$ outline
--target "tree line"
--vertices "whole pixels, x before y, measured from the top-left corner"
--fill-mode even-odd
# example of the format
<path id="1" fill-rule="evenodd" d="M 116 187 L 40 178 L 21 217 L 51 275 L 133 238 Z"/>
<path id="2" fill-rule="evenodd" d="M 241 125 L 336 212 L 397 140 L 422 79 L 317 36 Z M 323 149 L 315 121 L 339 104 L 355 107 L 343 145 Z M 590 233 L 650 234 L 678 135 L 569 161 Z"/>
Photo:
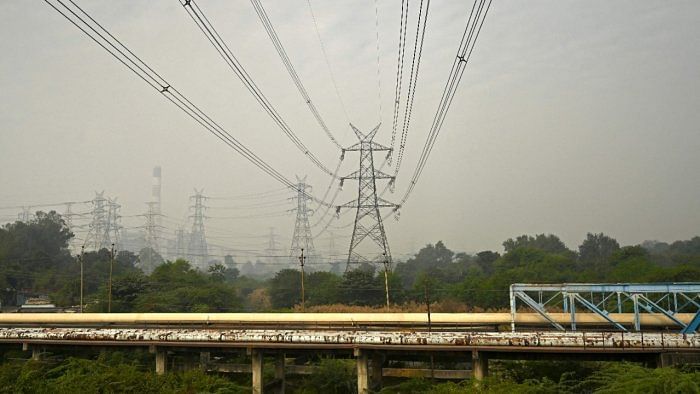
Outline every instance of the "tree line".
<path id="1" fill-rule="evenodd" d="M 406 261 L 398 262 L 388 276 L 389 298 L 393 305 L 432 302 L 454 302 L 461 308 L 499 309 L 508 307 L 508 285 L 520 282 L 677 282 L 700 281 L 700 237 L 669 243 L 646 241 L 640 245 L 622 246 L 613 238 L 601 233 L 589 233 L 576 250 L 570 249 L 554 234 L 523 235 L 505 240 L 502 252 L 487 250 L 472 254 L 451 251 L 442 241 L 427 245 Z M 232 259 L 210 266 L 206 272 L 194 268 L 185 260 L 167 261 L 157 264 L 144 264 L 140 256 L 128 251 L 121 251 L 114 257 L 111 290 L 111 312 L 220 312 L 290 310 L 301 303 L 301 272 L 295 269 L 281 269 L 271 279 L 263 280 L 241 275 Z M 0 228 L 0 300 L 3 305 L 13 305 L 18 293 L 48 294 L 53 302 L 60 306 L 74 306 L 80 304 L 80 263 L 69 251 L 68 243 L 73 236 L 57 212 L 39 212 L 30 222 L 13 222 Z M 340 274 L 325 271 L 307 272 L 304 277 L 306 307 L 337 305 L 379 307 L 386 303 L 384 272 L 371 265 Z M 110 252 L 103 248 L 83 255 L 85 304 L 88 311 L 107 311 Z"/>

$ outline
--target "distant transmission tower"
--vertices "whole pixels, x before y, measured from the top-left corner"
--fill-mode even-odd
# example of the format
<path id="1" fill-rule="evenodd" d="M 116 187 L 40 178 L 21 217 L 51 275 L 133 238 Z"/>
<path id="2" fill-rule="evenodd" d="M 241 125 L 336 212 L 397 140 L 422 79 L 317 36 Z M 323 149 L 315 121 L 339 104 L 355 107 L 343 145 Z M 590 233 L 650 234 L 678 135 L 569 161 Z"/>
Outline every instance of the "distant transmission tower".
<path id="1" fill-rule="evenodd" d="M 107 199 L 107 219 L 104 238 L 106 239 L 108 243 L 113 244 L 117 247 L 117 251 L 121 249 L 120 240 L 121 242 L 121 227 L 120 222 L 121 216 L 118 214 L 121 207 L 118 203 L 117 204 L 116 199 Z"/>
<path id="2" fill-rule="evenodd" d="M 72 253 L 76 253 L 78 248 L 76 229 L 73 219 L 75 215 L 76 216 L 72 209 L 73 202 L 68 202 L 70 203 L 66 203 L 66 208 L 62 216 L 65 224 L 69 231 L 70 231 L 75 235 L 68 242 L 69 249 Z"/>
<path id="3" fill-rule="evenodd" d="M 21 212 L 18 216 L 18 221 L 25 222 L 23 223 L 28 223 L 30 220 L 32 215 L 30 211 L 30 207 L 23 207 Z"/>
<path id="4" fill-rule="evenodd" d="M 310 195 L 311 186 L 305 183 L 306 177 L 301 179 L 297 176 L 297 195 L 296 220 L 292 240 L 290 254 L 292 264 L 296 265 L 299 263 L 298 258 L 301 254 L 301 249 L 304 249 L 305 262 L 310 263 L 315 257 L 315 250 L 309 222 L 309 215 L 313 211 L 307 206 L 307 202 L 312 199 Z"/>
<path id="5" fill-rule="evenodd" d="M 158 212 L 156 202 L 147 202 L 148 209 L 145 215 L 144 235 L 145 243 L 145 247 L 157 253 L 160 253 L 159 233 L 160 227 L 158 224 L 160 214 Z"/>
<path id="6" fill-rule="evenodd" d="M 265 252 L 267 256 L 267 261 L 273 265 L 277 264 L 280 260 L 280 249 L 277 240 L 278 235 L 275 232 L 275 227 L 269 227 L 269 233 L 268 244 Z"/>
<path id="7" fill-rule="evenodd" d="M 184 228 L 178 228 L 175 232 L 174 259 L 182 258 L 186 258 L 187 244 L 186 238 L 186 234 Z"/>
<path id="8" fill-rule="evenodd" d="M 365 135 L 351 124 L 353 130 L 360 141 L 343 151 L 360 151 L 360 167 L 358 171 L 341 178 L 341 186 L 345 179 L 358 179 L 358 199 L 336 207 L 338 214 L 342 208 L 356 208 L 356 214 L 352 236 L 349 248 L 346 271 L 350 270 L 364 263 L 379 264 L 387 263 L 390 267 L 392 259 L 381 215 L 380 208 L 388 208 L 397 209 L 397 205 L 380 198 L 377 194 L 376 180 L 387 179 L 393 183 L 394 177 L 375 169 L 373 153 L 380 151 L 391 151 L 391 149 L 372 141 L 381 125 L 377 125 L 369 134 Z M 367 245 L 361 245 L 365 240 Z"/>
<path id="9" fill-rule="evenodd" d="M 150 273 L 158 265 L 162 262 L 161 259 L 160 239 L 159 232 L 162 228 L 158 223 L 160 218 L 160 214 L 157 210 L 157 203 L 152 201 L 146 203 L 148 208 L 148 209 L 145 215 L 145 223 L 143 227 L 145 244 L 144 243 L 145 255 L 141 252 L 139 255 L 141 265 L 141 269 L 145 272 Z"/>
<path id="10" fill-rule="evenodd" d="M 192 230 L 190 234 L 190 238 L 187 252 L 190 261 L 195 268 L 206 269 L 208 262 L 208 249 L 205 235 L 204 222 L 205 217 L 204 212 L 206 208 L 203 201 L 207 198 L 201 193 L 204 191 L 197 191 L 195 188 L 195 195 L 190 197 L 190 201 L 194 204 L 189 207 L 195 212 L 190 216 L 193 220 Z"/>
<path id="11" fill-rule="evenodd" d="M 104 191 L 100 192 L 96 192 L 95 197 L 92 201 L 92 210 L 91 214 L 92 218 L 89 226 L 89 230 L 85 242 L 86 246 L 92 247 L 95 251 L 111 247 L 111 243 L 109 237 L 109 228 L 108 213 L 105 206 L 106 206 L 108 200 L 104 197 Z"/>

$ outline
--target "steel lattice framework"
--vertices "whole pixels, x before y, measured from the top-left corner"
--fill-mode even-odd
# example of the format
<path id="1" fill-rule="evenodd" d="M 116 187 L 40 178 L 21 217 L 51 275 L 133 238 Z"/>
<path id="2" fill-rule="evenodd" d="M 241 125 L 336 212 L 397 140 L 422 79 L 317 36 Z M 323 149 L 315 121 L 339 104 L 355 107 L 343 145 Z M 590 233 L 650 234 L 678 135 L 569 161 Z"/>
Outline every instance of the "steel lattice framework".
<path id="1" fill-rule="evenodd" d="M 383 199 L 377 195 L 377 180 L 387 179 L 392 183 L 395 177 L 375 169 L 374 160 L 374 152 L 386 151 L 391 152 L 390 148 L 372 141 L 381 124 L 376 126 L 372 131 L 365 135 L 354 126 L 350 124 L 359 141 L 359 142 L 343 150 L 343 155 L 349 151 L 358 151 L 360 155 L 360 165 L 359 170 L 341 178 L 341 186 L 346 179 L 358 179 L 358 195 L 357 199 L 337 207 L 336 212 L 339 213 L 342 208 L 356 208 L 356 215 L 348 255 L 346 271 L 353 265 L 358 265 L 364 263 L 387 264 L 390 268 L 392 259 L 380 210 L 382 208 L 388 208 L 397 209 L 397 205 Z M 359 250 L 360 245 L 367 240 L 373 248 L 365 254 Z"/>
<path id="2" fill-rule="evenodd" d="M 198 192 L 195 188 L 195 195 L 191 196 L 190 199 L 194 204 L 190 207 L 195 212 L 190 217 L 193 221 L 187 253 L 191 261 L 198 268 L 205 269 L 208 263 L 208 247 L 205 234 L 204 219 L 205 217 L 204 212 L 206 208 L 203 201 L 207 198 L 203 194 L 203 190 Z"/>
<path id="3" fill-rule="evenodd" d="M 556 321 L 550 314 L 555 309 L 570 314 L 570 330 L 576 331 L 576 310 L 578 306 L 601 317 L 617 329 L 626 332 L 629 328 L 617 321 L 615 314 L 634 313 L 633 330 L 641 331 L 641 313 L 645 312 L 663 315 L 672 323 L 680 327 L 683 333 L 694 333 L 700 325 L 700 283 L 658 283 L 620 284 L 580 283 L 578 284 L 511 284 L 510 289 L 511 327 L 515 332 L 515 326 L 518 300 L 544 317 L 552 326 L 561 331 L 566 331 L 565 327 Z M 694 319 L 687 324 L 675 316 L 682 312 L 691 312 L 696 314 Z"/>
<path id="4" fill-rule="evenodd" d="M 312 187 L 306 183 L 306 177 L 300 179 L 297 175 L 297 184 L 296 188 L 297 192 L 297 207 L 293 209 L 296 213 L 296 218 L 290 252 L 291 264 L 296 265 L 298 258 L 301 254 L 303 248 L 306 263 L 312 262 L 315 256 L 315 250 L 309 222 L 309 216 L 313 211 L 308 207 L 307 203 L 312 200 L 311 191 Z"/>

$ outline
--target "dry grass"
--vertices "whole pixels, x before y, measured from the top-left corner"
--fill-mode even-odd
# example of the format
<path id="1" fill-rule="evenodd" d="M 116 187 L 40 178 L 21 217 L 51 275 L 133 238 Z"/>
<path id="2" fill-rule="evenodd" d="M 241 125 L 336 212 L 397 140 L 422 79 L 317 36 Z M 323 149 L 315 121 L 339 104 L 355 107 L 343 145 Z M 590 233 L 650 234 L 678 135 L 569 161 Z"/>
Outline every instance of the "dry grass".
<path id="1" fill-rule="evenodd" d="M 388 309 L 384 306 L 364 306 L 337 304 L 323 305 L 307 306 L 305 311 L 309 313 L 412 313 L 425 313 L 427 310 L 425 303 L 408 302 L 400 305 L 391 305 Z M 438 313 L 492 312 L 509 312 L 505 309 L 499 310 L 486 310 L 482 308 L 471 306 L 459 301 L 448 299 L 431 303 L 431 312 Z M 293 309 L 294 312 L 302 312 L 301 305 L 296 305 Z"/>

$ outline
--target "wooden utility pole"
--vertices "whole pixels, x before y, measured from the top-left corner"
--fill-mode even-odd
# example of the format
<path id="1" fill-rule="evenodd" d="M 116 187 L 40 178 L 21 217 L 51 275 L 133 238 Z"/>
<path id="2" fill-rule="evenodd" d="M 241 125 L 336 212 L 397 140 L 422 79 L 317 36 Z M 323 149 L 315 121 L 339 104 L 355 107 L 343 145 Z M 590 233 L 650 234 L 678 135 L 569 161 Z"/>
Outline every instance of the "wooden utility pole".
<path id="1" fill-rule="evenodd" d="M 85 247 L 84 244 L 81 248 L 81 253 L 79 258 L 80 264 L 80 313 L 83 313 L 84 303 L 84 251 Z"/>
<path id="2" fill-rule="evenodd" d="M 304 276 L 304 263 L 305 261 L 304 250 L 305 249 L 301 248 L 301 254 L 299 258 L 301 269 L 301 300 L 302 312 L 306 311 L 305 310 L 305 297 Z"/>
<path id="3" fill-rule="evenodd" d="M 110 261 L 109 281 L 108 284 L 108 313 L 111 313 L 112 295 L 112 286 L 113 266 L 115 254 L 115 248 L 114 250 L 115 244 L 113 243 L 111 244 Z"/>
<path id="4" fill-rule="evenodd" d="M 430 334 L 432 330 L 431 323 L 431 316 L 430 303 L 429 288 L 427 282 L 425 285 L 424 283 L 425 300 L 427 308 L 428 328 L 428 333 Z M 431 376 L 431 381 L 434 382 L 434 356 L 431 352 L 430 356 Z"/>

